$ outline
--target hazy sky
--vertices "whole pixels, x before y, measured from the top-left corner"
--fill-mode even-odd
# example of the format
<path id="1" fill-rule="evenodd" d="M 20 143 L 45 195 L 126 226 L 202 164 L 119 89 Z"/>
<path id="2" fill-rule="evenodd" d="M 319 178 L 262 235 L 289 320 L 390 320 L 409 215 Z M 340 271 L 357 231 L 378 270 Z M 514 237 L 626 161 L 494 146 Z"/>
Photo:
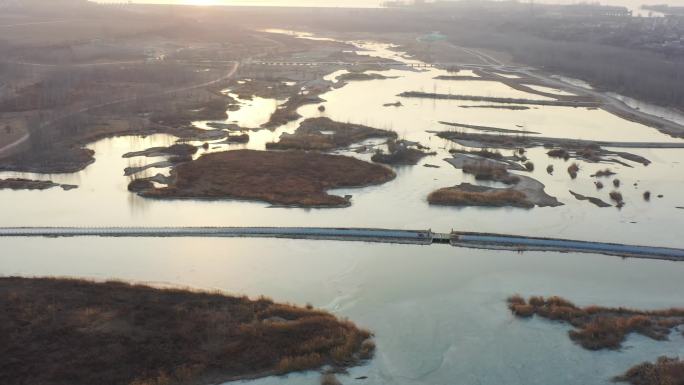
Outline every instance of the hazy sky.
<path id="1" fill-rule="evenodd" d="M 378 7 L 384 0 L 133 0 L 134 2 L 143 3 L 170 4 L 222 5 L 235 5 L 292 6 L 323 6 L 346 7 Z M 662 4 L 679 5 L 684 6 L 684 0 L 599 0 L 602 4 L 619 5 L 624 5 L 633 8 L 637 8 L 643 4 Z M 598 0 L 537 0 L 537 2 L 567 3 L 594 2 Z M 106 2 L 112 0 L 100 0 Z"/>

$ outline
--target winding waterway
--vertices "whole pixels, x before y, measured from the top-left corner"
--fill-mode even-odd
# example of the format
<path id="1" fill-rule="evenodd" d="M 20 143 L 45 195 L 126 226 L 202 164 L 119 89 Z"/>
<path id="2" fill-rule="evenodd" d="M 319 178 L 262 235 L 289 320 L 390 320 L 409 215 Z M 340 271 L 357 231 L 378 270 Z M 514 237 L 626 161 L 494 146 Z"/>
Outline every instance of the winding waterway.
<path id="1" fill-rule="evenodd" d="M 530 252 L 522 253 L 459 249 L 447 246 L 376 245 L 325 241 L 253 239 L 32 239 L 0 238 L 0 274 L 79 276 L 100 279 L 112 278 L 270 296 L 279 301 L 308 302 L 351 319 L 376 332 L 377 358 L 340 379 L 346 384 L 589 384 L 604 384 L 636 363 L 663 355 L 684 355 L 684 339 L 675 332 L 670 342 L 656 342 L 640 336 L 629 337 L 624 350 L 613 352 L 588 352 L 573 344 L 567 336 L 567 326 L 536 320 L 516 321 L 505 308 L 508 295 L 562 295 L 582 305 L 593 304 L 655 308 L 682 306 L 684 264 L 664 261 L 627 260 L 607 256 Z M 569 162 L 547 158 L 545 148 L 529 149 L 527 155 L 537 166 L 532 176 L 546 184 L 546 191 L 566 205 L 560 207 L 530 209 L 450 208 L 429 206 L 425 198 L 432 190 L 473 180 L 443 161 L 457 145 L 438 138 L 427 131 L 448 129 L 438 121 L 527 130 L 554 137 L 628 141 L 679 141 L 641 124 L 630 122 L 601 110 L 541 106 L 522 111 L 460 107 L 479 105 L 473 102 L 397 98 L 397 94 L 409 90 L 505 97 L 532 96 L 495 82 L 433 80 L 442 70 L 411 71 L 398 69 L 380 72 L 398 78 L 353 82 L 322 95 L 327 110 L 322 114 L 314 104 L 298 110 L 304 118 L 318 116 L 396 130 L 401 137 L 423 143 L 438 153 L 413 166 L 396 168 L 397 179 L 384 185 L 335 192 L 353 195 L 351 207 L 342 209 L 273 208 L 264 203 L 237 201 L 163 201 L 143 199 L 127 191 L 123 168 L 158 162 L 159 158 L 121 158 L 124 153 L 175 143 L 176 139 L 167 135 L 109 138 L 91 144 L 97 161 L 79 173 L 59 175 L 0 173 L 0 177 L 27 177 L 79 185 L 78 190 L 0 191 L 0 226 L 293 226 L 360 227 L 478 231 L 678 247 L 683 247 L 684 210 L 674 208 L 684 205 L 684 149 L 630 149 L 654 162 L 647 167 L 630 162 L 630 166 L 581 163 L 580 175 L 572 181 L 565 171 Z M 619 174 L 626 207 L 601 209 L 573 197 L 568 190 L 606 200 L 609 189 L 597 193 L 589 175 L 608 166 Z M 281 100 L 256 99 L 243 102 L 240 112 L 229 112 L 229 121 L 252 128 L 262 123 Z M 243 148 L 261 149 L 284 132 L 293 132 L 298 121 L 277 129 L 252 132 L 248 145 L 211 145 L 207 151 Z M 366 54 L 403 61 L 408 60 L 386 43 L 354 42 Z M 260 379 L 253 384 L 318 384 L 317 373 Z M 370 155 L 347 150 L 339 152 L 368 160 Z M 149 169 L 144 174 L 168 173 L 168 169 Z M 641 198 L 646 189 L 654 195 L 649 203 Z M 557 171 L 550 176 L 545 169 L 551 163 Z M 382 107 L 399 100 L 403 107 Z"/>

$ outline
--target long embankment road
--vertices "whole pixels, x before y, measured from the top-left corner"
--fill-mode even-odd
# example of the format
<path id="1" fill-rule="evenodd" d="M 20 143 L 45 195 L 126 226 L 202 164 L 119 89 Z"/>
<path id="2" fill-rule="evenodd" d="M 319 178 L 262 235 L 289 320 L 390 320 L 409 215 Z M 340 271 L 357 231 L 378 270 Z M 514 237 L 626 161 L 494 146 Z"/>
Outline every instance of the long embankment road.
<path id="1" fill-rule="evenodd" d="M 569 253 L 585 253 L 602 254 L 626 257 L 684 261 L 684 249 L 571 240 L 551 238 L 543 238 L 498 234 L 466 232 L 437 233 L 430 230 L 407 230 L 356 228 L 277 227 L 94 227 L 0 227 L 0 237 L 48 237 L 52 238 L 63 237 L 201 237 L 274 238 L 349 241 L 422 245 L 447 244 L 457 247 L 500 250 L 508 250 L 520 252 L 529 251 L 549 251 Z"/>

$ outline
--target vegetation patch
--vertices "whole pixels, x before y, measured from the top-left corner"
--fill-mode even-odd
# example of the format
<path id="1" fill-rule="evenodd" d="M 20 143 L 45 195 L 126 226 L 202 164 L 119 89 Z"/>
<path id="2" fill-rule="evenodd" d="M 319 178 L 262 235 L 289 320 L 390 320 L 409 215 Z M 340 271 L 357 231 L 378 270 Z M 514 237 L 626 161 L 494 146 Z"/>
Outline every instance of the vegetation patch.
<path id="1" fill-rule="evenodd" d="M 46 190 L 59 185 L 51 181 L 32 180 L 20 178 L 9 178 L 7 179 L 0 179 L 0 190 L 4 189 L 19 190 Z"/>
<path id="2" fill-rule="evenodd" d="M 471 163 L 465 163 L 462 169 L 464 173 L 470 174 L 474 175 L 476 180 L 495 181 L 511 185 L 519 182 L 520 178 L 517 176 L 508 172 L 507 168 L 503 165 L 499 165 L 492 162 L 473 162 Z"/>
<path id="3" fill-rule="evenodd" d="M 213 292 L 196 292 L 174 289 L 165 290 L 119 282 L 95 283 L 81 280 L 49 279 L 0 278 L 0 334 L 3 342 L 0 346 L 0 383 L 9 385 L 30 384 L 112 385 L 173 384 L 210 384 L 321 368 L 326 365 L 342 368 L 358 365 L 374 353 L 368 351 L 370 332 L 360 329 L 350 321 L 341 320 L 326 312 L 276 303 L 263 297 L 256 300 Z"/>
<path id="4" fill-rule="evenodd" d="M 619 209 L 625 205 L 623 197 L 621 193 L 617 191 L 614 191 L 609 194 L 609 195 L 612 201 L 613 200 L 616 204 Z"/>
<path id="5" fill-rule="evenodd" d="M 284 103 L 279 106 L 272 114 L 268 122 L 264 123 L 261 127 L 272 129 L 296 120 L 302 116 L 296 111 L 301 107 L 308 104 L 317 104 L 325 101 L 316 95 L 318 94 L 297 94 L 292 96 Z M 324 91 L 320 90 L 319 93 Z"/>
<path id="6" fill-rule="evenodd" d="M 534 203 L 530 202 L 525 194 L 510 188 L 504 189 L 498 189 L 464 183 L 459 185 L 440 189 L 429 194 L 428 199 L 429 203 L 435 205 L 460 206 L 478 206 L 501 207 L 508 206 L 526 208 L 530 208 L 534 207 Z"/>
<path id="7" fill-rule="evenodd" d="M 637 333 L 656 340 L 667 340 L 672 329 L 684 323 L 684 308 L 677 308 L 655 311 L 644 311 L 626 308 L 611 308 L 596 306 L 590 306 L 583 308 L 578 307 L 568 300 L 558 297 L 530 297 L 527 301 L 518 294 L 508 298 L 508 308 L 518 317 L 526 318 L 536 315 L 546 319 L 567 323 L 575 328 L 569 332 L 569 337 L 576 343 L 589 350 L 612 349 L 619 349 L 628 335 L 632 333 Z"/>
<path id="8" fill-rule="evenodd" d="M 608 177 L 617 174 L 609 169 L 604 169 L 606 170 L 600 170 L 594 174 L 591 175 L 591 177 Z"/>
<path id="9" fill-rule="evenodd" d="M 375 73 L 357 72 L 350 72 L 341 75 L 336 78 L 339 81 L 359 81 L 378 80 L 395 78 L 397 77 L 390 77 L 380 74 Z"/>
<path id="10" fill-rule="evenodd" d="M 326 117 L 320 117 L 304 120 L 293 134 L 283 133 L 278 142 L 267 143 L 266 147 L 269 149 L 276 149 L 287 150 L 291 149 L 304 150 L 313 150 L 326 151 L 338 148 L 346 147 L 354 143 L 373 138 L 396 138 L 397 134 L 393 131 L 378 129 L 362 125 L 336 122 Z"/>
<path id="11" fill-rule="evenodd" d="M 655 363 L 645 362 L 630 368 L 627 372 L 622 375 L 615 377 L 613 381 L 620 382 L 625 382 L 634 385 L 677 385 L 681 384 L 684 377 L 684 362 L 678 358 L 659 357 Z"/>
<path id="12" fill-rule="evenodd" d="M 371 159 L 372 161 L 380 163 L 398 165 L 416 165 L 423 157 L 437 154 L 434 152 L 428 152 L 421 150 L 425 147 L 415 142 L 410 142 L 403 140 L 398 141 L 394 140 L 390 140 L 387 144 L 389 153 L 381 151 L 376 152 Z"/>
<path id="13" fill-rule="evenodd" d="M 141 156 L 149 157 L 153 157 L 169 155 L 177 156 L 182 157 L 186 157 L 194 155 L 199 150 L 195 146 L 188 144 L 183 143 L 181 144 L 174 144 L 168 147 L 153 147 L 145 150 L 127 153 L 123 155 L 123 158 L 129 158 Z"/>
<path id="14" fill-rule="evenodd" d="M 309 207 L 344 207 L 350 204 L 348 198 L 326 194 L 329 189 L 349 187 L 360 187 L 384 183 L 394 178 L 396 174 L 387 167 L 362 161 L 351 157 L 299 151 L 271 151 L 238 150 L 206 154 L 194 161 L 177 165 L 172 171 L 170 184 L 165 188 L 148 189 L 140 192 L 144 197 L 163 198 L 232 199 L 258 200 L 278 205 Z"/>
<path id="15" fill-rule="evenodd" d="M 581 194 L 577 193 L 574 192 L 570 190 L 569 192 L 578 200 L 582 201 L 586 200 L 598 207 L 604 208 L 607 207 L 611 207 L 611 205 L 598 198 L 585 196 Z"/>

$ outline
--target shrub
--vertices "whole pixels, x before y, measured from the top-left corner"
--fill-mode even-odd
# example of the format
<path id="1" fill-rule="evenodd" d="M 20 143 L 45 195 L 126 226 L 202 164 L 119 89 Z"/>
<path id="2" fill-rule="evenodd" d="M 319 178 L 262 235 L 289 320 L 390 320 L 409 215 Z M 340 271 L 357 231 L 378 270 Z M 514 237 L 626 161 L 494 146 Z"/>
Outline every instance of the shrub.
<path id="1" fill-rule="evenodd" d="M 534 164 L 531 162 L 529 161 L 524 164 L 524 165 L 527 171 L 531 172 L 534 171 Z"/>
<path id="2" fill-rule="evenodd" d="M 532 317 L 535 313 L 535 309 L 532 305 L 522 304 L 513 304 L 509 307 L 514 314 L 515 315 L 519 317 L 526 318 Z"/>
<path id="3" fill-rule="evenodd" d="M 479 150 L 469 151 L 469 153 L 475 155 L 486 158 L 491 159 L 499 160 L 503 159 L 504 156 L 499 151 L 495 150 L 486 149 L 483 149 Z"/>
<path id="4" fill-rule="evenodd" d="M 544 305 L 545 303 L 544 298 L 540 296 L 532 296 L 534 297 L 530 297 L 529 300 L 530 305 L 534 306 L 535 307 L 540 307 Z"/>
<path id="5" fill-rule="evenodd" d="M 678 358 L 670 358 L 662 356 L 658 358 L 655 364 L 647 362 L 642 363 L 631 368 L 623 375 L 615 377 L 613 381 L 623 382 L 627 382 L 634 385 L 660 385 L 681 384 L 681 379 L 684 378 L 684 362 Z"/>
<path id="6" fill-rule="evenodd" d="M 530 297 L 527 304 L 521 296 L 514 295 L 508 299 L 508 306 L 512 313 L 518 317 L 525 318 L 535 315 L 551 320 L 566 322 L 572 325 L 576 330 L 570 330 L 569 335 L 571 339 L 586 349 L 592 350 L 605 349 L 618 349 L 628 334 L 633 333 L 638 333 L 656 340 L 666 340 L 671 329 L 684 324 L 684 309 L 669 309 L 657 311 L 644 311 L 622 308 L 609 308 L 594 306 L 579 308 L 571 302 L 559 297 Z"/>
<path id="7" fill-rule="evenodd" d="M 341 369 L 358 364 L 360 355 L 370 358 L 373 353 L 369 332 L 358 328 L 350 321 L 338 319 L 328 313 L 273 302 L 265 298 L 251 300 L 245 297 L 233 297 L 215 292 L 196 292 L 177 289 L 158 289 L 119 282 L 94 283 L 81 280 L 0 278 L 0 323 L 10 330 L 28 330 L 32 332 L 2 333 L 2 348 L 12 352 L 12 360 L 3 362 L 0 377 L 2 385 L 67 383 L 71 385 L 114 385 L 118 384 L 159 385 L 200 383 L 209 377 L 216 380 L 246 378 L 271 372 L 286 373 L 293 371 L 318 369 L 325 365 L 338 364 Z M 25 370 L 29 366 L 35 370 Z"/>
<path id="8" fill-rule="evenodd" d="M 375 342 L 369 339 L 363 341 L 359 354 L 359 357 L 364 360 L 370 359 L 373 355 L 376 348 Z"/>
<path id="9" fill-rule="evenodd" d="M 572 163 L 568 168 L 568 172 L 572 179 L 575 179 L 577 176 L 580 169 L 578 164 L 576 163 Z"/>
<path id="10" fill-rule="evenodd" d="M 619 188 L 621 183 L 619 179 L 614 179 L 613 182 L 614 187 Z"/>
<path id="11" fill-rule="evenodd" d="M 609 194 L 609 195 L 612 200 L 619 204 L 623 202 L 623 197 L 621 193 L 616 191 L 614 191 Z"/>
<path id="12" fill-rule="evenodd" d="M 507 206 L 521 207 L 530 208 L 535 205 L 528 201 L 527 197 L 524 193 L 514 190 L 506 189 L 483 191 L 467 191 L 461 190 L 455 187 L 441 189 L 431 193 L 428 197 L 428 201 L 432 204 L 460 206 L 492 206 L 494 207 Z"/>
<path id="13" fill-rule="evenodd" d="M 560 148 L 557 149 L 553 149 L 547 152 L 547 156 L 554 158 L 561 158 L 565 160 L 567 160 L 571 157 L 568 151 L 564 149 Z"/>
<path id="14" fill-rule="evenodd" d="M 462 169 L 464 173 L 470 174 L 474 175 L 476 180 L 481 180 L 496 181 L 508 184 L 514 184 L 518 183 L 520 179 L 519 177 L 509 173 L 505 166 L 489 162 L 476 162 L 474 163 L 465 163 Z"/>
<path id="15" fill-rule="evenodd" d="M 518 294 L 514 294 L 516 295 L 510 296 L 507 300 L 507 302 L 511 305 L 517 304 L 519 305 L 524 304 L 526 303 L 524 298 Z"/>
<path id="16" fill-rule="evenodd" d="M 643 193 L 643 197 L 645 201 L 650 201 L 651 194 L 650 191 L 646 191 Z"/>
<path id="17" fill-rule="evenodd" d="M 546 169 L 548 174 L 553 174 L 554 170 L 554 166 L 552 165 L 548 165 Z"/>
<path id="18" fill-rule="evenodd" d="M 616 174 L 609 169 L 603 169 L 605 170 L 600 170 L 591 176 L 594 177 L 606 177 L 611 176 Z"/>
<path id="19" fill-rule="evenodd" d="M 342 385 L 341 383 L 336 377 L 333 373 L 326 373 L 321 376 L 321 380 L 320 383 L 322 385 Z"/>

